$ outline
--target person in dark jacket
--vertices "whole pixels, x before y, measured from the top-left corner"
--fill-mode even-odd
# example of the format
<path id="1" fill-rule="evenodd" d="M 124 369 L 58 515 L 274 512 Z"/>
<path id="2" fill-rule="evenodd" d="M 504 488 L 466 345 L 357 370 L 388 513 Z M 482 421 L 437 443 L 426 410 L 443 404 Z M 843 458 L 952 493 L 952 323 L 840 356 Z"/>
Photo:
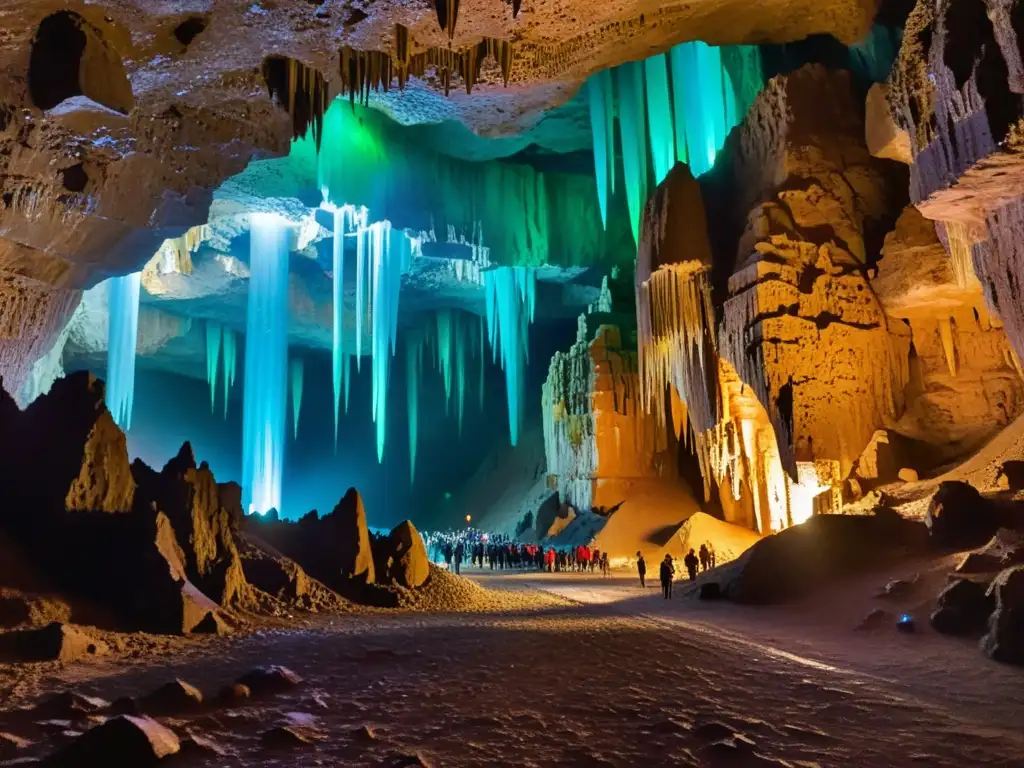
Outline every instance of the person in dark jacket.
<path id="1" fill-rule="evenodd" d="M 455 547 L 454 556 L 454 569 L 456 574 L 460 574 L 461 564 L 464 558 L 464 547 L 463 543 L 460 539 Z"/>
<path id="2" fill-rule="evenodd" d="M 691 548 L 684 559 L 684 564 L 688 572 L 690 580 L 694 580 L 696 578 L 699 561 L 697 556 L 692 548 Z"/>
<path id="3" fill-rule="evenodd" d="M 639 550 L 637 553 L 637 569 L 641 586 L 641 588 L 646 588 L 645 580 L 647 569 L 646 562 Z"/>
<path id="4" fill-rule="evenodd" d="M 664 559 L 661 564 L 660 569 L 660 577 L 664 599 L 671 599 L 672 595 L 672 587 L 675 570 L 674 564 L 670 554 L 666 554 Z"/>

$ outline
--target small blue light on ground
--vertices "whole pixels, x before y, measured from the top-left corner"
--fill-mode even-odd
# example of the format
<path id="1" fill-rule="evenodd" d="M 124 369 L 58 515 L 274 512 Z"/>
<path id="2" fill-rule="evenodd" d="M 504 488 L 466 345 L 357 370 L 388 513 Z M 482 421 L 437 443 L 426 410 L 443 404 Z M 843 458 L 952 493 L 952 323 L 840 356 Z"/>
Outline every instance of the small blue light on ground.
<path id="1" fill-rule="evenodd" d="M 901 614 L 897 623 L 897 630 L 905 632 L 915 632 L 915 625 L 913 617 L 907 613 Z"/>

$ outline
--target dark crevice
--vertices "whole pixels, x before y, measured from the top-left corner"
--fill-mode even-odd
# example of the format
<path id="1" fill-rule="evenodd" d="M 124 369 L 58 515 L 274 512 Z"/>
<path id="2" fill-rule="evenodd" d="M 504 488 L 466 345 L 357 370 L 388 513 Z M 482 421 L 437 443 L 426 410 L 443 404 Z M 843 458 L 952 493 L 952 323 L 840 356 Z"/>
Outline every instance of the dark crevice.
<path id="1" fill-rule="evenodd" d="M 993 39 L 992 27 L 987 15 L 986 5 L 980 0 L 961 0 L 950 4 L 945 20 L 945 25 L 947 38 L 944 58 L 954 77 L 956 87 L 961 89 L 971 76 L 985 42 Z"/>
<path id="2" fill-rule="evenodd" d="M 203 32 L 207 26 L 207 20 L 199 16 L 195 16 L 187 19 L 175 28 L 173 33 L 175 38 L 185 47 L 189 46 L 197 36 Z"/>
<path id="3" fill-rule="evenodd" d="M 51 109 L 66 99 L 82 94 L 79 76 L 80 63 L 86 46 L 86 36 L 80 25 L 81 17 L 71 12 L 61 11 L 47 17 L 41 22 L 32 45 L 28 75 L 30 95 L 34 105 L 43 110 Z"/>
<path id="4" fill-rule="evenodd" d="M 80 192 L 84 191 L 88 183 L 88 177 L 83 164 L 79 163 L 61 170 L 63 187 L 69 191 L 74 192 Z"/>

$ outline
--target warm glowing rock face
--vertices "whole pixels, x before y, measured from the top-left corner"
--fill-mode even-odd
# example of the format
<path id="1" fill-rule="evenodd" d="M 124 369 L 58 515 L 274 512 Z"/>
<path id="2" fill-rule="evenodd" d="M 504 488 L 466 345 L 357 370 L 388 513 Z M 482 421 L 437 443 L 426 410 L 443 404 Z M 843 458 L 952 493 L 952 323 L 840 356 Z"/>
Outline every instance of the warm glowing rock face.
<path id="1" fill-rule="evenodd" d="M 967 263 L 967 271 L 957 271 L 957 263 L 945 250 L 935 231 L 935 225 L 911 206 L 903 212 L 894 231 L 887 236 L 872 286 L 889 317 L 905 321 L 909 330 L 911 345 L 906 410 L 895 428 L 902 434 L 934 445 L 943 454 L 968 451 L 1013 419 L 1024 405 L 1024 385 L 1021 380 L 1019 362 L 997 318 L 992 316 L 985 305 L 981 285 Z"/>
<path id="2" fill-rule="evenodd" d="M 636 479 L 669 476 L 675 473 L 675 452 L 663 420 L 646 414 L 640 403 L 636 353 L 624 346 L 621 329 L 614 325 L 602 325 L 592 334 L 588 333 L 586 317 L 581 315 L 577 342 L 566 353 L 556 353 L 551 362 L 548 378 L 543 388 L 542 403 L 549 482 L 557 488 L 562 500 L 581 510 L 613 507 L 624 498 L 623 489 Z"/>
<path id="3" fill-rule="evenodd" d="M 721 286 L 721 297 L 710 312 L 709 260 L 701 234 L 671 238 L 664 195 L 696 211 L 702 200 L 689 180 L 670 177 L 649 204 L 637 277 L 638 312 L 646 392 L 655 409 L 660 389 L 672 382 L 676 431 L 691 429 L 708 499 L 716 488 L 727 519 L 766 532 L 804 521 L 814 511 L 836 511 L 841 505 L 838 486 L 876 430 L 899 413 L 908 369 L 899 336 L 892 338 L 885 313 L 868 284 L 863 264 L 894 197 L 888 167 L 869 156 L 848 77 L 809 66 L 795 73 L 771 80 L 723 151 L 727 156 L 705 187 L 716 200 L 711 207 L 716 226 L 731 221 L 740 233 L 734 240 L 717 235 L 710 263 L 711 282 Z M 677 287 L 667 302 L 660 286 L 671 276 Z"/>
<path id="4" fill-rule="evenodd" d="M 1020 192 L 1024 176 L 1020 94 L 1024 88 L 1024 75 L 1019 44 L 1024 25 L 1019 3 L 991 0 L 952 3 L 935 0 L 919 0 L 907 23 L 905 37 L 893 75 L 890 102 L 893 118 L 909 134 L 912 156 L 910 196 L 923 215 L 940 223 L 938 229 L 955 261 L 972 261 L 990 311 L 1001 319 L 1008 338 L 1019 356 L 1024 352 L 1024 309 L 1017 284 L 1024 264 L 1024 251 L 1021 246 L 1024 229 L 1024 206 Z"/>

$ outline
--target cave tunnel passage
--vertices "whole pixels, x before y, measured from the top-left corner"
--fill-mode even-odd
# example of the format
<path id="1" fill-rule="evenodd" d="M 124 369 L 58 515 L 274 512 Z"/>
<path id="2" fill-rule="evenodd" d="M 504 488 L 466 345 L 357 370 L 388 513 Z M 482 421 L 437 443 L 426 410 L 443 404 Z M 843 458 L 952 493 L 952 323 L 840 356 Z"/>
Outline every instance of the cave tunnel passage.
<path id="1" fill-rule="evenodd" d="M 86 47 L 86 35 L 82 28 L 82 18 L 72 12 L 60 11 L 45 18 L 40 24 L 32 47 L 28 76 L 30 95 L 34 105 L 43 110 L 49 110 L 66 99 L 83 94 L 79 78 L 80 63 Z"/>
<path id="2" fill-rule="evenodd" d="M 126 74 L 120 54 L 106 40 L 101 29 L 91 24 L 78 14 L 68 11 L 59 11 L 48 16 L 41 22 L 33 41 L 28 70 L 29 94 L 34 105 L 42 110 L 50 110 L 70 97 L 83 96 L 108 108 L 126 114 L 130 112 L 134 104 L 131 86 Z"/>

